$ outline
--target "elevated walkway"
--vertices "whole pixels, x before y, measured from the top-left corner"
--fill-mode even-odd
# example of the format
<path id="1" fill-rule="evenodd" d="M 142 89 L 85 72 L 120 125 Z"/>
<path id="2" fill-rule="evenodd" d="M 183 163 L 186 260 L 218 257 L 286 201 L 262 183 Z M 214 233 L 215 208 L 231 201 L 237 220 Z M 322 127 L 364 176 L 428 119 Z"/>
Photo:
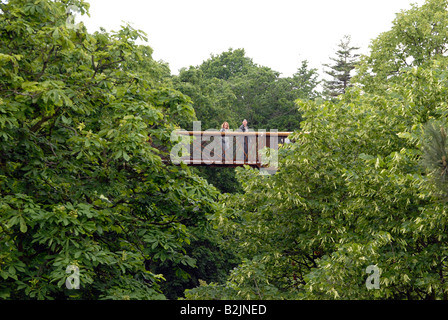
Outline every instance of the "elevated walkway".
<path id="1" fill-rule="evenodd" d="M 231 132 L 209 131 L 190 131 L 180 130 L 175 132 L 179 142 L 173 149 L 171 153 L 171 163 L 177 165 L 182 162 L 190 166 L 207 166 L 234 167 L 247 165 L 259 168 L 272 166 L 273 161 L 275 164 L 279 144 L 289 143 L 288 136 L 293 132 L 257 131 L 242 132 L 240 131 Z M 271 148 L 270 152 L 266 155 L 265 147 Z"/>

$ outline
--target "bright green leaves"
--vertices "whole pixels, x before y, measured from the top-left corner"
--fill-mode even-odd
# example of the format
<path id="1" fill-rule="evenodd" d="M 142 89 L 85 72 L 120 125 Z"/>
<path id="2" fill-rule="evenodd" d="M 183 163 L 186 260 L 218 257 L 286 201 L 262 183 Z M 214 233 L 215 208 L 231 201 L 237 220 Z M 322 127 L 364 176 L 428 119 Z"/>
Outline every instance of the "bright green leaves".
<path id="1" fill-rule="evenodd" d="M 404 67 L 411 67 L 428 66 L 435 60 L 446 61 L 446 44 L 448 40 L 448 34 L 446 26 L 448 25 L 447 0 L 428 0 L 425 4 L 420 7 L 414 6 L 410 9 L 399 13 L 393 23 L 393 27 L 389 31 L 382 33 L 379 37 L 372 41 L 370 55 L 364 56 L 358 69 L 358 74 L 353 80 L 360 83 L 368 93 L 373 90 L 382 90 L 387 89 L 387 84 L 399 82 L 401 78 L 400 75 Z"/>
<path id="2" fill-rule="evenodd" d="M 279 170 L 273 176 L 261 176 L 252 170 L 236 170 L 246 193 L 227 196 L 223 201 L 226 209 L 214 215 L 215 227 L 223 234 L 223 241 L 246 259 L 238 269 L 238 278 L 231 276 L 225 286 L 207 285 L 188 292 L 188 296 L 196 298 L 201 294 L 225 297 L 254 298 L 260 285 L 259 278 L 254 281 L 254 263 L 262 261 L 263 275 L 276 290 L 275 297 L 291 297 L 303 299 L 439 299 L 447 297 L 445 256 L 447 255 L 446 221 L 446 180 L 446 149 L 446 110 L 447 90 L 445 64 L 443 60 L 426 62 L 414 68 L 402 68 L 394 81 L 377 83 L 386 88 L 366 87 L 369 93 L 356 88 L 347 91 L 336 103 L 317 101 L 297 101 L 305 120 L 301 123 L 304 133 L 297 132 L 290 137 L 294 142 L 279 149 Z M 368 266 L 377 266 L 381 272 L 379 289 L 367 289 Z"/>
<path id="3" fill-rule="evenodd" d="M 184 268 L 192 268 L 196 261 L 187 255 L 185 249 L 191 238 L 190 231 L 184 223 L 196 226 L 206 223 L 206 216 L 215 210 L 216 191 L 185 167 L 171 168 L 164 165 L 161 158 L 169 152 L 171 131 L 182 122 L 192 121 L 195 115 L 189 98 L 172 88 L 165 78 L 169 72 L 165 66 L 151 59 L 152 48 L 136 45 L 134 40 L 146 38 L 143 33 L 128 26 L 110 34 L 103 30 L 90 35 L 81 24 L 75 29 L 67 26 L 67 4 L 63 1 L 22 1 L 12 0 L 2 6 L 0 22 L 0 174 L 0 297 L 13 299 L 92 298 L 135 298 L 144 299 L 163 298 L 158 283 L 165 278 L 155 271 L 161 264 L 170 263 L 178 268 L 180 277 L 185 277 Z M 80 273 L 80 291 L 73 292 L 65 287 L 68 266 L 78 266 Z M 81 1 L 70 1 L 84 13 L 88 5 Z"/>
<path id="4" fill-rule="evenodd" d="M 0 53 L 0 73 L 2 76 L 10 78 L 10 79 L 14 79 L 14 75 L 17 73 L 20 59 L 22 58 L 22 55 L 18 54 L 13 55 L 2 53 Z"/>
<path id="5" fill-rule="evenodd" d="M 28 225 L 34 226 L 33 217 L 40 213 L 40 207 L 34 203 L 32 198 L 26 195 L 22 194 L 15 194 L 15 196 L 5 196 L 3 200 L 0 208 L 3 226 L 2 227 L 3 231 L 7 234 L 12 230 L 15 230 L 19 229 L 21 233 L 26 233 L 28 230 Z"/>

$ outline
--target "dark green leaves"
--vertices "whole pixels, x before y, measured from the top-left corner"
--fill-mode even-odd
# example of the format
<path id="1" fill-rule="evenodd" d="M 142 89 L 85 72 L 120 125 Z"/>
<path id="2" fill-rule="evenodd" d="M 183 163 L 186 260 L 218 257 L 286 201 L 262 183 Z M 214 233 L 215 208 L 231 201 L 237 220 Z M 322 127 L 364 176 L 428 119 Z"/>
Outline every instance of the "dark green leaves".
<path id="1" fill-rule="evenodd" d="M 13 1 L 3 4 L 0 19 L 0 274 L 0 298 L 32 299 L 76 298 L 145 299 L 164 298 L 158 283 L 165 279 L 155 271 L 159 265 L 168 262 L 177 266 L 192 267 L 196 261 L 186 255 L 184 246 L 189 243 L 191 235 L 185 224 L 204 225 L 207 216 L 215 210 L 216 191 L 187 168 L 170 168 L 161 159 L 169 153 L 171 131 L 181 123 L 196 119 L 190 98 L 172 88 L 166 80 L 167 67 L 153 60 L 151 47 L 135 45 L 135 39 L 145 39 L 145 34 L 128 26 L 110 34 L 103 30 L 90 35 L 81 23 L 76 29 L 67 26 L 67 1 Z M 80 290 L 75 292 L 64 285 L 69 274 L 65 270 L 74 265 L 80 270 Z M 89 6 L 82 1 L 70 1 L 85 13 Z"/>

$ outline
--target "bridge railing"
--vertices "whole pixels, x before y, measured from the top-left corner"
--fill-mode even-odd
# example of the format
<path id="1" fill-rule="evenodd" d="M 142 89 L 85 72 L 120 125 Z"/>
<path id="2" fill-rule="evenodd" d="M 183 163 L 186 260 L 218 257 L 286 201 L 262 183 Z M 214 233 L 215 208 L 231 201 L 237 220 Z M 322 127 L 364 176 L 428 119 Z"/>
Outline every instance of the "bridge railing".
<path id="1" fill-rule="evenodd" d="M 174 140 L 179 141 L 171 153 L 171 161 L 175 164 L 182 162 L 188 165 L 235 166 L 248 165 L 258 167 L 269 166 L 267 158 L 271 160 L 273 155 L 275 155 L 279 145 L 288 142 L 287 137 L 293 132 L 279 132 L 272 130 L 268 132 L 264 130 L 252 131 L 245 132 L 239 131 L 230 131 L 224 132 L 208 130 L 206 131 L 191 131 L 179 130 L 174 132 Z M 275 150 L 269 154 L 271 157 L 266 157 L 266 151 L 265 147 Z"/>

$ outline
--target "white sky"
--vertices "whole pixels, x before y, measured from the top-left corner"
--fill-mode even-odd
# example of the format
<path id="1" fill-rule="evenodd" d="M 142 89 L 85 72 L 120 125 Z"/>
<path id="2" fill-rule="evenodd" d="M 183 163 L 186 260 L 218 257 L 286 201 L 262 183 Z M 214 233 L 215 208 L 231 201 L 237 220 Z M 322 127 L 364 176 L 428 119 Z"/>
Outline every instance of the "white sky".
<path id="1" fill-rule="evenodd" d="M 369 42 L 381 33 L 390 29 L 396 13 L 411 7 L 411 2 L 422 6 L 423 0 L 250 0 L 120 0 L 90 0 L 90 19 L 86 16 L 81 18 L 91 33 L 101 26 L 108 30 L 117 30 L 125 22 L 129 22 L 135 28 L 147 32 L 148 43 L 154 50 L 153 59 L 169 62 L 172 74 L 178 74 L 179 68 L 199 65 L 213 54 L 217 55 L 229 49 L 244 48 L 248 57 L 252 58 L 255 63 L 272 68 L 286 77 L 295 73 L 303 60 L 308 60 L 311 67 L 317 68 L 322 76 L 322 64 L 330 62 L 328 58 L 333 55 L 341 38 L 348 33 L 352 38 L 352 44 L 361 48 L 358 53 L 367 53 Z"/>

